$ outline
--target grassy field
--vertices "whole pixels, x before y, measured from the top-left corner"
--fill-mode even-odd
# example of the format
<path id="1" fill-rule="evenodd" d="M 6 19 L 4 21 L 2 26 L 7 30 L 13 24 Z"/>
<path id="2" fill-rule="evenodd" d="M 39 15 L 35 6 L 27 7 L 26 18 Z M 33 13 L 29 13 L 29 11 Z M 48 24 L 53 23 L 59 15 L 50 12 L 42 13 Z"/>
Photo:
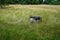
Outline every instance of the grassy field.
<path id="1" fill-rule="evenodd" d="M 60 40 L 60 5 L 9 5 L 9 8 L 4 9 L 0 9 L 0 40 Z M 37 15 L 42 16 L 42 22 L 40 23 L 35 23 L 31 24 L 29 20 L 30 15 Z"/>

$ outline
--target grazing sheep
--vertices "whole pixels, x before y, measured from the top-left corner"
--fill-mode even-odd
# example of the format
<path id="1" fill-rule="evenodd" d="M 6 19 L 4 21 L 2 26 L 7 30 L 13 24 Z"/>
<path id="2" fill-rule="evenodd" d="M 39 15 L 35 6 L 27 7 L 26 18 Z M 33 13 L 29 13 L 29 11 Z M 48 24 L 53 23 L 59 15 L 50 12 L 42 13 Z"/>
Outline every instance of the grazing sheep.
<path id="1" fill-rule="evenodd" d="M 40 16 L 30 16 L 30 22 L 32 23 L 37 22 L 41 22 L 42 21 L 42 17 Z"/>

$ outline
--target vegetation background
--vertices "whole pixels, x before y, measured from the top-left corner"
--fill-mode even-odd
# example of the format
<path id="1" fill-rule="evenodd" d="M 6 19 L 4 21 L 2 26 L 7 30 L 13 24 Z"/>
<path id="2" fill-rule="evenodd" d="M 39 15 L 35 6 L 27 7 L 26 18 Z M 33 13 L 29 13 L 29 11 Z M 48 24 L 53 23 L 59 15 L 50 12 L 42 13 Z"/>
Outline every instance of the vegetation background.
<path id="1" fill-rule="evenodd" d="M 60 40 L 60 0 L 0 0 L 0 40 Z M 29 19 L 30 15 L 34 15 L 32 16 L 37 15 L 38 15 L 42 17 L 42 22 L 38 23 L 35 23 L 31 24 Z"/>
<path id="2" fill-rule="evenodd" d="M 1 7 L 5 7 L 5 5 L 10 4 L 26 4 L 24 5 L 31 4 L 36 4 L 34 5 L 39 4 L 44 4 L 55 5 L 60 5 L 60 0 L 0 0 L 0 5 Z"/>

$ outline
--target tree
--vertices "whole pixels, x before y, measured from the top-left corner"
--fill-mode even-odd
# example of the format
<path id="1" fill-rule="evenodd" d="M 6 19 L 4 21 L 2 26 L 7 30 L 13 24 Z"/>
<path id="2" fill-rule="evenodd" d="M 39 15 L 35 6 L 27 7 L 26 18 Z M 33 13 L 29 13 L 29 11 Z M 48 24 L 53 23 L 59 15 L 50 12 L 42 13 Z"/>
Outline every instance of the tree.
<path id="1" fill-rule="evenodd" d="M 57 4 L 60 4 L 60 0 L 57 0 Z"/>
<path id="2" fill-rule="evenodd" d="M 0 0 L 0 7 L 3 8 L 7 5 L 9 0 Z"/>
<path id="3" fill-rule="evenodd" d="M 51 2 L 51 0 L 43 0 L 43 4 L 50 4 Z"/>

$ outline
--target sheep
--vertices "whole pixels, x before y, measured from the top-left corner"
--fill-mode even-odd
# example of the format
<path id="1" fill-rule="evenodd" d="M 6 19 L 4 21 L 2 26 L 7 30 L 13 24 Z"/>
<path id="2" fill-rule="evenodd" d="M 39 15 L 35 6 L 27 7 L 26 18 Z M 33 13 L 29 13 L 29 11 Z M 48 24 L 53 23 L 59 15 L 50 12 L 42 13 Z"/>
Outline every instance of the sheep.
<path id="1" fill-rule="evenodd" d="M 30 22 L 32 23 L 37 22 L 41 22 L 42 21 L 42 17 L 40 16 L 30 16 Z"/>

